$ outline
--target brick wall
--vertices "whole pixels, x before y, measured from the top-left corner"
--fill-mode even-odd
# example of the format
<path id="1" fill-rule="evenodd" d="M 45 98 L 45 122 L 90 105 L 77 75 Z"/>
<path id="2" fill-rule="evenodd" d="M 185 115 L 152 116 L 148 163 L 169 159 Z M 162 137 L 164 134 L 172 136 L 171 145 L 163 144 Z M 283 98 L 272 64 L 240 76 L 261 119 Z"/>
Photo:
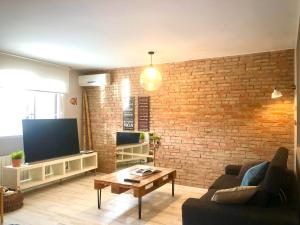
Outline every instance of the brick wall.
<path id="1" fill-rule="evenodd" d="M 294 54 L 292 49 L 282 51 L 190 61 L 159 65 L 158 68 L 161 72 L 163 77 L 163 83 L 160 89 L 154 92 L 144 91 L 139 84 L 139 75 L 144 67 L 122 68 L 109 71 L 112 75 L 112 84 L 102 89 L 96 87 L 88 88 L 88 94 L 90 105 L 93 140 L 95 150 L 99 152 L 99 171 L 110 172 L 115 170 L 115 132 L 122 130 L 122 80 L 128 78 L 130 82 L 130 96 L 151 96 L 151 131 L 155 132 L 162 137 L 162 145 L 156 155 L 156 166 L 177 168 L 178 174 L 177 183 L 192 186 L 207 187 L 218 176 L 223 173 L 225 165 L 232 163 L 242 163 L 248 161 L 261 159 L 269 161 L 279 146 L 284 146 L 290 149 L 289 166 L 292 167 L 293 159 L 294 126 L 293 121 L 293 87 L 294 73 L 293 66 Z M 271 99 L 271 93 L 275 86 L 283 93 L 283 97 L 278 99 Z"/>

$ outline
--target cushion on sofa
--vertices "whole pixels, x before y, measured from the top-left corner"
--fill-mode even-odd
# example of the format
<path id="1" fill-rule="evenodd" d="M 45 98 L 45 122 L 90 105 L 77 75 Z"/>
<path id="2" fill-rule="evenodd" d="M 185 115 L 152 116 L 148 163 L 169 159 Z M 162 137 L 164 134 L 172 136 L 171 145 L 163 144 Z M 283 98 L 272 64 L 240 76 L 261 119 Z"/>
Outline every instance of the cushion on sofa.
<path id="1" fill-rule="evenodd" d="M 249 200 L 246 204 L 252 206 L 267 207 L 269 202 L 269 195 L 263 188 L 259 187 L 257 191 Z"/>
<path id="2" fill-rule="evenodd" d="M 241 185 L 242 186 L 256 186 L 264 179 L 266 172 L 267 171 L 269 162 L 265 161 L 266 162 L 261 163 L 250 168 L 245 174 L 242 180 Z"/>
<path id="3" fill-rule="evenodd" d="M 262 186 L 267 192 L 272 194 L 277 196 L 280 190 L 284 185 L 284 180 L 286 173 L 287 165 L 288 153 L 288 149 L 284 148 L 285 147 L 280 147 L 277 151 L 269 166 L 264 179 Z"/>
<path id="4" fill-rule="evenodd" d="M 227 189 L 223 189 L 216 191 L 211 200 L 212 201 L 223 204 L 244 204 L 255 194 L 258 189 L 258 187 L 256 186 L 238 186 L 238 187 Z"/>
<path id="5" fill-rule="evenodd" d="M 229 175 L 233 175 L 238 176 L 242 167 L 241 165 L 234 165 L 230 164 L 226 166 L 225 167 L 225 174 Z"/>
<path id="6" fill-rule="evenodd" d="M 243 165 L 242 166 L 239 172 L 238 177 L 238 178 L 243 179 L 244 176 L 247 171 L 254 166 L 258 165 L 259 164 L 263 162 L 260 161 L 256 161 L 254 162 L 250 162 L 246 163 Z"/>
<path id="7" fill-rule="evenodd" d="M 232 175 L 221 175 L 220 177 L 216 179 L 214 183 L 211 185 L 209 189 L 223 189 L 232 188 L 240 185 L 241 181 L 242 180 L 236 177 L 238 176 Z"/>

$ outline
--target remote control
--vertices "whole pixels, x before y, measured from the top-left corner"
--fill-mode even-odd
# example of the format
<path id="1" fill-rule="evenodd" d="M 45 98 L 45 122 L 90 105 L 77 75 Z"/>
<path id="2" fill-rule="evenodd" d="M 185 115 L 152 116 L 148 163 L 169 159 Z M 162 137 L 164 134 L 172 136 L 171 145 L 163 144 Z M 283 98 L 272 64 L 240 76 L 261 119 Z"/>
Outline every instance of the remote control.
<path id="1" fill-rule="evenodd" d="M 140 180 L 131 179 L 127 178 L 125 178 L 124 181 L 127 182 L 136 183 L 140 183 Z"/>

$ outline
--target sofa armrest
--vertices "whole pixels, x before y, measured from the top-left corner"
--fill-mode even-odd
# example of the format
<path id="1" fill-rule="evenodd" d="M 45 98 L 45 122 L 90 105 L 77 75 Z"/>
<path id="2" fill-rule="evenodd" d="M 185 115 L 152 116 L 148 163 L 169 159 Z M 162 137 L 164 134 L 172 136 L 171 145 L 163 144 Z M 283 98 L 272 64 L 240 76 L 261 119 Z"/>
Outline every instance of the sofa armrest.
<path id="1" fill-rule="evenodd" d="M 227 225 L 263 225 L 287 225 L 285 224 L 294 225 L 298 225 L 298 215 L 297 210 L 291 210 L 279 207 L 277 208 L 268 208 L 256 207 L 244 205 L 224 205 L 215 203 L 210 201 L 211 194 L 205 197 L 200 199 L 190 198 L 186 200 L 182 206 L 182 225 L 218 225 L 222 224 Z"/>
<path id="2" fill-rule="evenodd" d="M 236 177 L 239 173 L 242 167 L 241 165 L 227 165 L 225 168 L 225 174 L 230 175 L 236 175 Z"/>
<path id="3" fill-rule="evenodd" d="M 182 208 L 182 225 L 199 225 L 201 222 L 201 214 L 202 208 L 199 204 L 199 199 L 191 198 L 189 198 L 183 203 Z"/>

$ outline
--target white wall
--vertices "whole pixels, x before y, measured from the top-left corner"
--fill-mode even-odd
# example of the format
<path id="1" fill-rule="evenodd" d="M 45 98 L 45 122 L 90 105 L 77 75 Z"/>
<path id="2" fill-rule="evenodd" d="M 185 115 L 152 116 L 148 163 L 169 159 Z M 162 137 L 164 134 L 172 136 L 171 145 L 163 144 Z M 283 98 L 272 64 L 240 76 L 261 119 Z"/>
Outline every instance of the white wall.
<path id="1" fill-rule="evenodd" d="M 295 81 L 296 87 L 295 106 L 295 121 L 296 119 L 295 127 L 296 125 L 295 134 L 295 144 L 296 148 L 299 147 L 300 147 L 300 123 L 300 114 L 298 109 L 300 109 L 300 1 L 297 1 L 297 14 L 299 19 L 297 30 L 296 36 L 297 35 L 296 41 L 295 54 Z M 298 153 L 297 151 L 297 155 L 299 155 Z"/>
<path id="2" fill-rule="evenodd" d="M 295 159 L 295 170 L 297 174 L 298 177 L 300 173 L 300 123 L 300 96 L 300 15 L 299 17 L 299 23 L 298 30 L 296 47 L 295 52 L 295 69 L 296 89 L 296 102 L 295 106 L 296 112 L 296 121 L 295 126 L 296 124 L 295 135 L 296 156 Z M 300 7 L 300 0 L 299 2 L 299 9 Z"/>
<path id="3" fill-rule="evenodd" d="M 79 134 L 79 140 L 81 143 L 81 127 L 82 107 L 82 89 L 78 84 L 78 78 L 79 74 L 78 72 L 74 70 L 70 70 L 70 77 L 69 82 L 70 80 L 69 87 L 69 93 L 64 95 L 64 102 L 63 100 L 64 108 L 64 117 L 67 118 L 77 118 Z M 73 97 L 77 98 L 77 105 L 73 105 L 69 103 L 70 98 L 75 98 Z"/>
<path id="4" fill-rule="evenodd" d="M 62 108 L 63 112 L 65 118 L 77 118 L 78 122 L 79 133 L 79 137 L 81 137 L 80 133 L 81 131 L 81 88 L 78 84 L 78 75 L 76 71 L 71 70 L 67 67 L 64 67 L 46 63 L 44 62 L 40 62 L 8 55 L 0 53 L 0 68 L 14 68 L 28 70 L 39 71 L 39 74 L 46 74 L 49 78 L 49 74 L 52 74 L 58 78 L 60 73 L 63 77 L 67 70 L 68 81 L 67 86 L 67 92 L 63 94 Z M 15 150 L 23 149 L 23 145 L 22 136 L 15 136 L 11 137 L 0 137 L 0 155 L 6 155 Z M 69 104 L 69 99 L 73 97 L 77 97 L 78 104 L 76 106 Z M 3 63 L 7 61 L 9 63 Z M 10 65 L 8 67 L 4 65 Z M 24 65 L 24 68 L 21 66 Z"/>
<path id="5" fill-rule="evenodd" d="M 300 124 L 299 126 L 300 118 L 300 114 L 298 110 L 300 106 L 300 20 L 298 29 L 296 46 L 295 51 L 295 79 L 296 89 L 294 99 L 294 108 L 295 106 L 294 112 L 295 122 L 295 126 L 294 133 L 295 131 L 294 137 L 295 155 L 294 159 L 295 163 L 295 171 L 298 173 L 300 162 L 299 156 L 300 154 L 300 147 L 299 149 L 300 143 Z"/>
<path id="6" fill-rule="evenodd" d="M 12 152 L 14 151 L 23 149 L 23 143 L 22 136 L 13 136 L 9 137 L 0 137 L 0 156 L 3 155 L 7 155 Z"/>

